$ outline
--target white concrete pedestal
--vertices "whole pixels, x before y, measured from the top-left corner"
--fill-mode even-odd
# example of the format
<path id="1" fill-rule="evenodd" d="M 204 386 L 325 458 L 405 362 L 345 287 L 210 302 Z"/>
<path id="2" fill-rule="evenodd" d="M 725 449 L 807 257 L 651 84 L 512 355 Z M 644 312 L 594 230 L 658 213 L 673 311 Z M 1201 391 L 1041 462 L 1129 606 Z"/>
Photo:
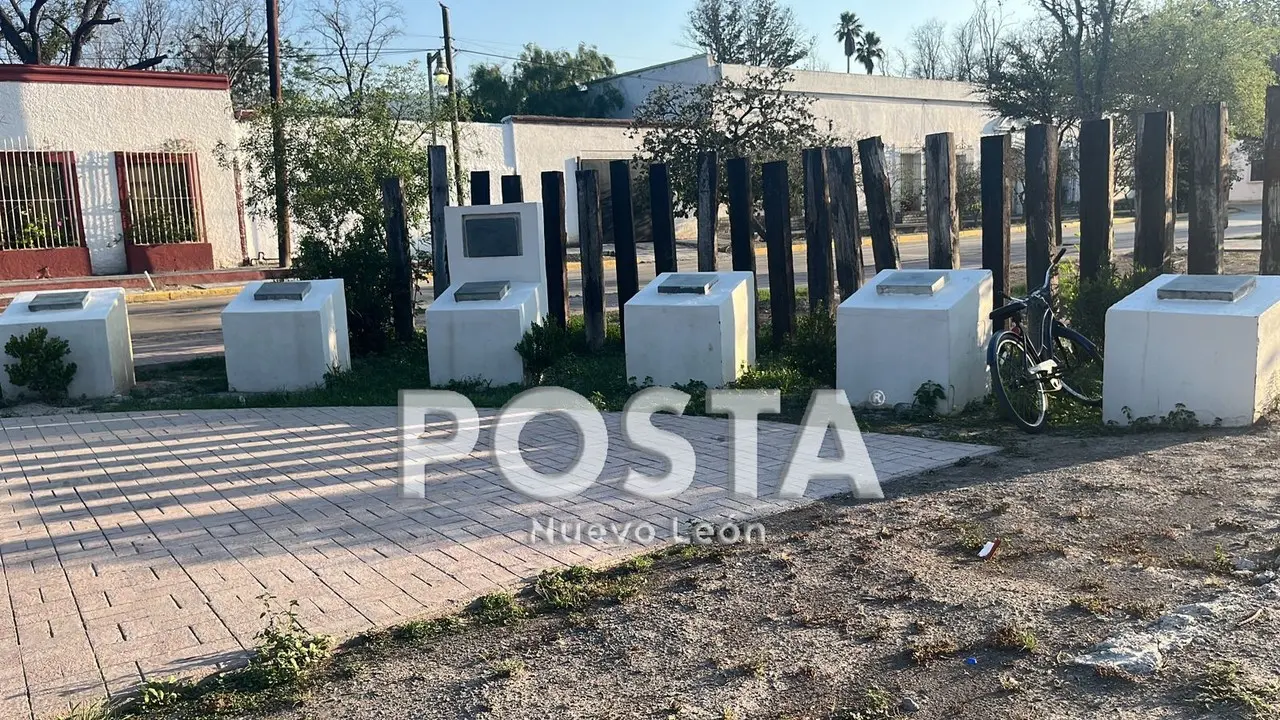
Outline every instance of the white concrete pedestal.
<path id="1" fill-rule="evenodd" d="M 250 282 L 221 313 L 229 390 L 237 392 L 264 392 L 298 390 L 321 385 L 330 369 L 346 370 L 351 367 L 345 297 L 343 279 L 301 281 L 310 283 L 310 288 L 301 299 L 256 300 L 255 295 L 267 282 Z"/>
<path id="2" fill-rule="evenodd" d="M 517 384 L 524 381 L 523 361 L 515 348 L 532 325 L 541 321 L 545 311 L 539 304 L 540 292 L 545 292 L 538 283 L 512 282 L 504 298 L 497 300 L 457 300 L 454 295 L 464 284 L 454 283 L 426 309 L 426 318 L 430 383 L 434 386 L 445 385 L 452 381 L 479 380 L 495 385 Z"/>
<path id="3" fill-rule="evenodd" d="M 967 403 L 987 396 L 989 384 L 984 351 L 991 334 L 992 276 L 988 270 L 884 270 L 842 303 L 837 310 L 837 385 L 854 405 L 891 407 L 900 403 L 913 403 L 916 391 L 926 382 L 936 382 L 946 391 L 946 399 L 938 403 L 937 412 L 948 413 L 962 409 Z"/>
<path id="4" fill-rule="evenodd" d="M 3 352 L 3 347 L 11 337 L 25 335 L 35 327 L 45 327 L 51 336 L 67 340 L 70 353 L 64 360 L 77 364 L 77 370 L 68 389 L 68 397 L 105 397 L 128 392 L 134 385 L 134 367 L 128 318 L 124 291 L 118 287 L 77 291 L 29 292 L 20 293 L 0 316 L 0 391 L 6 399 L 31 394 L 24 388 L 18 388 L 11 384 L 4 366 L 15 361 Z M 88 293 L 83 308 L 30 311 L 30 303 L 39 296 L 61 295 L 81 292 Z"/>
<path id="5" fill-rule="evenodd" d="M 1103 421 L 1125 425 L 1138 418 L 1162 419 L 1182 405 L 1202 424 L 1250 425 L 1275 404 L 1280 394 L 1280 276 L 1203 276 L 1211 286 L 1245 288 L 1251 279 L 1255 286 L 1236 299 L 1161 299 L 1161 290 L 1174 295 L 1165 286 L 1179 278 L 1198 284 L 1202 281 L 1193 276 L 1161 275 L 1111 307 L 1106 314 Z M 1188 296 L 1211 297 L 1210 293 L 1192 293 Z M 1221 292 L 1218 297 L 1231 298 L 1230 292 Z"/>
<path id="6" fill-rule="evenodd" d="M 753 274 L 749 272 L 721 272 L 717 273 L 662 273 L 625 304 L 624 327 L 627 375 L 641 385 L 649 380 L 660 386 L 682 385 L 696 380 L 712 388 L 722 387 L 736 380 L 756 359 L 755 287 Z M 713 277 L 716 281 L 704 294 L 659 292 L 662 285 L 674 279 L 690 279 L 689 288 Z"/>

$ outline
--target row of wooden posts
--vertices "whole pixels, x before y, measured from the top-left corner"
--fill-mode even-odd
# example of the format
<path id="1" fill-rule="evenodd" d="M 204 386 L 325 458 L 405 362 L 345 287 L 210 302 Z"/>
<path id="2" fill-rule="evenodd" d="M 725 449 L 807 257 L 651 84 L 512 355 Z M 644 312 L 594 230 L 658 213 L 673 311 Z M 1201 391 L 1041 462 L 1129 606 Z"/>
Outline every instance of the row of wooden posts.
<path id="1" fill-rule="evenodd" d="M 810 312 L 830 312 L 862 284 L 864 267 L 853 147 L 811 148 L 803 152 L 805 257 Z M 1196 107 L 1189 118 L 1192 166 L 1189 204 L 1188 273 L 1221 273 L 1229 165 L 1226 106 L 1215 103 Z M 1174 165 L 1172 112 L 1150 112 L 1140 118 L 1135 165 L 1135 267 L 1170 269 L 1174 250 Z M 1092 279 L 1112 260 L 1113 250 L 1114 145 L 1111 119 L 1083 121 L 1079 133 L 1080 275 Z M 1045 275 L 1057 242 L 1058 129 L 1038 123 L 1025 128 L 1025 171 L 1026 270 L 1030 285 Z M 796 300 L 791 234 L 792 206 L 786 161 L 765 162 L 760 168 L 772 332 L 776 343 L 789 335 L 795 326 Z M 1012 179 L 1008 166 L 1013 136 L 1004 134 L 980 138 L 982 267 L 992 271 L 997 306 L 1009 292 Z M 925 137 L 928 267 L 950 269 L 960 267 L 954 134 L 938 133 Z M 606 330 L 605 285 L 599 177 L 595 169 L 575 171 L 584 321 L 589 346 L 602 347 Z M 901 267 L 884 146 L 879 136 L 858 140 L 857 149 L 875 270 Z M 563 327 L 569 316 L 564 172 L 550 171 L 540 174 L 550 315 Z M 609 163 L 618 309 L 639 291 L 637 251 L 631 185 L 632 161 L 618 160 Z M 744 157 L 725 161 L 732 270 L 755 272 L 751 162 Z M 678 271 L 670 174 L 667 165 L 654 162 L 647 168 L 655 273 Z M 713 151 L 699 154 L 697 170 L 697 271 L 717 271 L 716 225 L 719 213 L 719 159 Z M 390 178 L 384 187 L 391 255 L 406 258 L 394 275 L 393 305 L 398 333 L 412 334 L 412 303 L 407 260 L 407 236 L 398 179 Z M 431 212 L 435 297 L 449 287 L 443 212 Z M 450 201 L 445 146 L 429 148 L 431 208 L 442 208 Z M 471 201 L 474 206 L 492 202 L 489 172 L 471 172 Z M 526 196 L 520 175 L 503 175 L 500 180 L 501 202 L 523 202 Z M 1269 90 L 1267 151 L 1280 157 L 1280 133 L 1272 134 L 1272 116 L 1280 117 L 1280 95 Z M 1280 174 L 1280 159 L 1267 165 L 1268 188 Z M 1263 264 L 1280 264 L 1269 251 L 1265 217 Z"/>

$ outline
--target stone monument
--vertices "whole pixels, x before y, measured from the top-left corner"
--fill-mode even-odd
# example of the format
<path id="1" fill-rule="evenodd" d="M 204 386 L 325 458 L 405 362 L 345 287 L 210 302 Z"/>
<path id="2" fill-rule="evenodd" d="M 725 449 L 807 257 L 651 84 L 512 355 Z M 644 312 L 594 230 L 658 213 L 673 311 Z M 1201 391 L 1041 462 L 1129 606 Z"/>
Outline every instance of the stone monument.
<path id="1" fill-rule="evenodd" d="M 50 337 L 58 337 L 68 342 L 69 353 L 65 360 L 76 364 L 77 370 L 68 389 L 68 397 L 107 397 L 128 392 L 135 382 L 132 348 L 124 289 L 118 288 L 20 293 L 0 316 L 0 391 L 7 399 L 29 394 L 26 389 L 13 386 L 4 367 L 15 360 L 4 354 L 3 347 L 11 337 L 24 335 L 37 327 L 47 328 Z"/>
<path id="2" fill-rule="evenodd" d="M 662 273 L 625 304 L 624 327 L 627 375 L 639 384 L 650 380 L 657 385 L 683 385 L 696 380 L 714 388 L 733 382 L 755 361 L 756 324 L 754 275 L 750 272 Z"/>
<path id="3" fill-rule="evenodd" d="M 475 379 L 499 386 L 524 381 L 524 363 L 515 348 L 532 325 L 543 321 L 548 309 L 541 205 L 537 203 L 510 203 L 501 205 L 445 207 L 445 219 L 449 288 L 426 309 L 429 372 L 432 385 Z"/>
<path id="4" fill-rule="evenodd" d="M 1140 418 L 1162 419 L 1182 406 L 1204 424 L 1249 425 L 1274 406 L 1280 394 L 1280 276 L 1223 276 L 1162 274 L 1107 310 L 1103 395 L 1103 420 L 1123 425 Z"/>
<path id="5" fill-rule="evenodd" d="M 349 369 L 351 365 L 344 284 L 342 279 L 249 283 L 228 305 L 221 314 L 229 390 L 240 392 L 263 392 L 299 390 L 321 385 L 328 371 Z"/>
<path id="6" fill-rule="evenodd" d="M 956 412 L 971 401 L 985 397 L 990 386 L 986 363 L 986 346 L 992 331 L 993 282 L 989 270 L 883 270 L 837 308 L 837 385 L 854 405 L 890 408 L 901 403 L 914 403 L 916 390 L 929 381 L 940 385 L 947 396 L 935 408 L 940 413 Z"/>

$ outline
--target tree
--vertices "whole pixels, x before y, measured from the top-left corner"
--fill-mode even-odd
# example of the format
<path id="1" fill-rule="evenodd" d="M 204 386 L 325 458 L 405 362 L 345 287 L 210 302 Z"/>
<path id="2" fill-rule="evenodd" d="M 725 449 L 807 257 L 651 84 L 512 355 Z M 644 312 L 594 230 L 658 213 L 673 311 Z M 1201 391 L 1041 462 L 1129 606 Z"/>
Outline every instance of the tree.
<path id="1" fill-rule="evenodd" d="M 693 46 L 708 53 L 718 62 L 766 67 L 791 67 L 809 55 L 812 41 L 800 25 L 792 9 L 779 4 L 778 0 L 698 0 L 689 14 L 686 36 Z"/>
<path id="2" fill-rule="evenodd" d="M 908 37 L 909 54 L 908 59 L 909 64 L 908 73 L 914 77 L 928 79 L 943 79 L 947 78 L 946 35 L 946 25 L 935 18 L 914 27 Z"/>
<path id="3" fill-rule="evenodd" d="M 256 107 L 267 101 L 267 77 L 265 18 L 258 0 L 202 0 L 182 28 L 182 46 L 177 55 L 177 65 L 185 71 L 226 75 L 229 79 L 233 105 L 238 108 Z"/>
<path id="4" fill-rule="evenodd" d="M 983 64 L 977 43 L 978 30 L 973 18 L 953 28 L 951 39 L 947 49 L 947 57 L 949 68 L 947 75 L 952 79 L 967 82 L 973 82 L 979 79 L 983 69 Z"/>
<path id="5" fill-rule="evenodd" d="M 465 95 L 475 121 L 496 122 L 507 116 L 521 114 L 566 117 L 608 117 L 623 105 L 621 93 L 611 85 L 588 87 L 591 82 L 617 73 L 614 61 L 591 46 L 581 43 L 574 54 L 564 50 L 550 51 L 531 43 L 524 48 L 509 72 L 504 74 L 500 66 L 481 63 L 472 67 Z"/>
<path id="6" fill-rule="evenodd" d="M 837 40 L 843 43 L 843 49 L 846 60 L 846 73 L 851 73 L 851 66 L 852 60 L 863 38 L 863 29 L 862 24 L 855 13 L 846 11 L 841 13 L 835 36 Z"/>
<path id="7" fill-rule="evenodd" d="M 1068 78 L 1069 72 L 1061 45 L 1056 40 L 1056 34 L 1048 27 L 1033 25 L 1018 35 L 1003 42 L 1000 53 L 1004 59 L 1001 63 L 988 69 L 981 83 L 981 91 L 985 102 L 1003 117 L 1039 123 L 1052 123 L 1064 129 L 1074 122 L 1076 106 Z"/>
<path id="8" fill-rule="evenodd" d="M 108 12 L 112 0 L 31 0 L 24 5 L 17 0 L 10 0 L 9 7 L 0 7 L 0 35 L 3 39 L 7 53 L 18 62 L 24 64 L 60 64 L 79 66 L 85 59 L 85 52 L 100 29 L 121 23 L 123 18 Z M 151 66 L 164 59 L 152 57 L 132 66 Z"/>
<path id="9" fill-rule="evenodd" d="M 322 55 L 317 53 L 311 67 L 311 78 L 345 105 L 358 106 L 368 82 L 376 73 L 376 68 L 387 45 L 402 33 L 402 13 L 395 0 L 315 0 L 310 7 L 311 30 L 328 51 Z"/>
<path id="10" fill-rule="evenodd" d="M 1132 0 L 1038 0 L 1039 4 L 1057 28 L 1059 44 L 1071 72 L 1078 117 L 1082 119 L 1093 119 L 1101 117 L 1109 102 L 1109 82 L 1112 70 L 1111 61 L 1116 28 L 1128 18 Z"/>
<path id="11" fill-rule="evenodd" d="M 288 177 L 292 218 L 298 230 L 298 255 L 293 266 L 301 278 L 341 277 L 352 290 L 346 298 L 353 352 L 374 352 L 386 347 L 390 337 L 389 264 L 386 249 L 380 182 L 391 175 L 401 179 L 409 227 L 422 225 L 430 191 L 426 139 L 443 118 L 443 108 L 428 103 L 429 80 L 415 63 L 406 66 L 376 67 L 365 77 L 358 105 L 336 96 L 324 81 L 298 79 L 278 111 L 284 115 L 289 151 Z M 248 207 L 257 216 L 274 219 L 273 110 L 270 105 L 251 120 L 238 149 L 248 163 L 243 177 Z M 227 148 L 221 161 L 232 162 L 231 150 Z"/>
<path id="12" fill-rule="evenodd" d="M 864 67 L 868 75 L 872 74 L 877 64 L 882 62 L 885 57 L 885 53 L 881 45 L 881 40 L 876 32 L 871 31 L 864 34 L 856 52 L 856 58 Z"/>
<path id="13" fill-rule="evenodd" d="M 748 72 L 741 80 L 722 78 L 713 83 L 690 86 L 664 85 L 657 87 L 636 110 L 630 132 L 640 143 L 636 159 L 645 163 L 662 162 L 669 165 L 675 205 L 678 212 L 687 213 L 696 205 L 696 159 L 701 151 L 717 151 L 721 160 L 744 156 L 756 163 L 787 159 L 793 175 L 793 191 L 800 188 L 800 152 L 805 148 L 831 144 L 831 138 L 817 130 L 817 119 L 811 108 L 815 98 L 785 91 L 794 74 L 781 68 Z"/>

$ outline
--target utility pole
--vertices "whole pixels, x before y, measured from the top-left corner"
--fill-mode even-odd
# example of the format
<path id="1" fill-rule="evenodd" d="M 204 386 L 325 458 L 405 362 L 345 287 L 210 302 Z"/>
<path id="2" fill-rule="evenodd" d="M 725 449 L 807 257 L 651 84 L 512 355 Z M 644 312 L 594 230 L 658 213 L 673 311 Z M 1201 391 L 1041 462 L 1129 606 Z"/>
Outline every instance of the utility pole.
<path id="1" fill-rule="evenodd" d="M 461 161 L 457 88 L 452 40 L 450 27 L 449 8 L 441 2 L 445 62 L 449 78 L 448 83 L 449 96 L 452 107 L 451 129 L 452 133 L 453 165 L 457 201 L 460 205 L 464 196 Z"/>
<path id="2" fill-rule="evenodd" d="M 269 81 L 272 104 L 273 158 L 275 181 L 277 235 L 280 267 L 287 268 L 291 266 L 292 247 L 288 190 L 282 91 L 278 0 L 266 0 L 269 67 Z"/>

